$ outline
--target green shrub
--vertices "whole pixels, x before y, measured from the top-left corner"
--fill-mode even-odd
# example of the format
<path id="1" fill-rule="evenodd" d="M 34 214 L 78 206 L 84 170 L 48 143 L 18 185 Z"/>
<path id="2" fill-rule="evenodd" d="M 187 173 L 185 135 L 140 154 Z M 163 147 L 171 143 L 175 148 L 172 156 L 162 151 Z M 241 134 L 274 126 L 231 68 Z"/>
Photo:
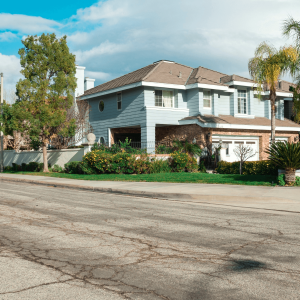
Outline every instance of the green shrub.
<path id="1" fill-rule="evenodd" d="M 297 175 L 294 185 L 296 186 L 300 186 L 300 177 L 298 176 Z"/>
<path id="2" fill-rule="evenodd" d="M 177 151 L 171 154 L 171 156 L 170 163 L 172 171 L 177 172 L 186 172 L 184 171 L 190 172 L 194 172 L 198 171 L 198 167 L 197 162 L 195 158 L 188 155 L 187 153 Z"/>
<path id="3" fill-rule="evenodd" d="M 22 171 L 27 171 L 27 164 L 26 163 L 22 163 L 21 166 Z"/>
<path id="4" fill-rule="evenodd" d="M 282 174 L 278 176 L 278 185 L 283 186 L 285 186 L 285 174 Z"/>
<path id="5" fill-rule="evenodd" d="M 74 174 L 82 174 L 84 173 L 82 165 L 82 162 L 76 161 L 71 162 L 67 163 L 64 165 L 65 169 L 64 168 L 65 173 Z M 58 166 L 59 167 L 63 172 L 62 168 Z M 53 169 L 55 167 L 54 165 Z M 55 170 L 54 172 L 56 172 Z"/>
<path id="6" fill-rule="evenodd" d="M 64 172 L 62 171 L 64 171 L 62 167 L 56 164 L 56 165 L 53 166 L 51 171 L 53 172 L 62 173 Z"/>
<path id="7" fill-rule="evenodd" d="M 205 161 L 201 161 L 199 165 L 199 169 L 198 167 L 199 172 L 204 173 L 206 173 L 206 168 L 204 162 Z"/>
<path id="8" fill-rule="evenodd" d="M 13 170 L 12 166 L 5 166 L 4 169 L 4 171 L 9 171 L 7 172 L 13 171 Z"/>
<path id="9" fill-rule="evenodd" d="M 169 154 L 173 152 L 173 151 L 172 147 L 167 147 L 166 145 L 160 144 L 162 145 L 158 145 L 155 150 L 155 153 L 158 154 Z"/>
<path id="10" fill-rule="evenodd" d="M 168 173 L 172 171 L 168 160 L 166 160 L 152 159 L 151 162 L 150 169 L 150 173 Z"/>
<path id="11" fill-rule="evenodd" d="M 30 162 L 30 163 L 26 165 L 26 171 L 33 172 L 38 172 L 39 167 L 39 163 L 35 162 Z"/>
<path id="12" fill-rule="evenodd" d="M 243 166 L 243 175 L 275 175 L 275 177 L 278 173 L 278 167 L 272 162 L 268 160 L 264 160 L 266 161 L 246 161 Z M 239 174 L 239 170 L 240 162 L 230 162 L 220 161 L 216 169 L 217 173 L 222 174 Z"/>

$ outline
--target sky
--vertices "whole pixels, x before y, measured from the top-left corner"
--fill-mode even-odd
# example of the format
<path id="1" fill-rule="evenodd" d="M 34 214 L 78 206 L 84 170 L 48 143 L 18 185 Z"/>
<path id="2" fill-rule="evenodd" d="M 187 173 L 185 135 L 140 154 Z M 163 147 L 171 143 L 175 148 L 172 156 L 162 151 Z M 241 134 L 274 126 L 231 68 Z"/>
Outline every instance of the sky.
<path id="1" fill-rule="evenodd" d="M 160 60 L 169 60 L 193 67 L 203 66 L 227 74 L 236 74 L 248 77 L 248 61 L 254 54 L 255 49 L 261 42 L 266 41 L 277 47 L 291 44 L 292 40 L 286 39 L 282 34 L 282 28 L 284 20 L 292 17 L 299 21 L 300 1 L 296 0 L 144 0 L 112 0 L 98 1 L 88 0 L 82 1 L 74 0 L 30 1 L 30 5 L 25 1 L 1 1 L 0 24 L 0 72 L 4 72 L 4 77 L 6 90 L 13 90 L 17 81 L 21 78 L 18 52 L 22 45 L 21 41 L 29 35 L 39 35 L 43 33 L 56 33 L 57 37 L 67 35 L 68 44 L 71 52 L 76 55 L 76 64 L 86 67 L 86 76 L 96 79 L 97 85 Z"/>

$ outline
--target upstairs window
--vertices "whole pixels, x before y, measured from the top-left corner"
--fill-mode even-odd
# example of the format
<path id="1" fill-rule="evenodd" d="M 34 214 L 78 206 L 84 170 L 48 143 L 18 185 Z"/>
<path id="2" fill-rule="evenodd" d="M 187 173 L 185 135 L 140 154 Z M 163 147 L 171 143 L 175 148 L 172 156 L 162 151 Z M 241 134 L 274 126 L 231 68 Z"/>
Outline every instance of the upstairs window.
<path id="1" fill-rule="evenodd" d="M 174 102 L 173 97 L 173 92 L 171 91 L 160 90 L 156 90 L 155 93 L 155 106 L 162 107 L 171 108 L 174 106 L 173 103 Z"/>
<path id="2" fill-rule="evenodd" d="M 247 114 L 247 105 L 246 90 L 238 90 L 238 113 L 241 114 Z"/>
<path id="3" fill-rule="evenodd" d="M 122 110 L 122 93 L 117 93 L 117 108 L 118 110 Z"/>
<path id="4" fill-rule="evenodd" d="M 210 91 L 204 91 L 203 94 L 203 107 L 206 108 L 211 108 L 211 95 Z"/>

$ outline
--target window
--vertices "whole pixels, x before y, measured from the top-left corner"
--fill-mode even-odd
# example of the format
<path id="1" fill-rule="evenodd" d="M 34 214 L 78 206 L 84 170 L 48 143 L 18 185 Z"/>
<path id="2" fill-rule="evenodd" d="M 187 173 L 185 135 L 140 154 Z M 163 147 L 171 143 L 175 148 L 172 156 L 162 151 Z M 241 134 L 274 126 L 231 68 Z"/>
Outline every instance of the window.
<path id="1" fill-rule="evenodd" d="M 155 93 L 155 106 L 170 108 L 174 107 L 173 106 L 173 92 L 171 91 L 160 90 L 156 90 Z"/>
<path id="2" fill-rule="evenodd" d="M 247 114 L 247 104 L 246 91 L 244 90 L 238 90 L 238 113 L 241 114 Z"/>
<path id="3" fill-rule="evenodd" d="M 203 107 L 206 108 L 211 108 L 211 96 L 210 91 L 204 91 L 203 94 Z"/>
<path id="4" fill-rule="evenodd" d="M 104 101 L 101 100 L 99 103 L 99 111 L 102 112 L 103 112 L 104 108 Z"/>
<path id="5" fill-rule="evenodd" d="M 122 94 L 121 93 L 117 93 L 117 108 L 118 110 L 122 110 Z"/>
<path id="6" fill-rule="evenodd" d="M 105 140 L 102 136 L 100 139 L 100 145 L 105 144 Z"/>

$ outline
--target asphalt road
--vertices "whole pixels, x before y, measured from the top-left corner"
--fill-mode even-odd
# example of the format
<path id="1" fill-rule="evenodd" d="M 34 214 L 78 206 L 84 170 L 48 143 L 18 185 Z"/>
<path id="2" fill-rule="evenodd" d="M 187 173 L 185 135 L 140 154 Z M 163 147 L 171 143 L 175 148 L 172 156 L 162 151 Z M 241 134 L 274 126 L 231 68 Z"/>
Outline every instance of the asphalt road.
<path id="1" fill-rule="evenodd" d="M 89 299 L 114 300 L 123 299 L 164 300 L 267 299 L 300 299 L 300 246 L 299 233 L 300 217 L 298 213 L 288 213 L 269 210 L 243 208 L 178 201 L 142 198 L 38 186 L 36 185 L 0 182 L 0 299 L 28 299 L 32 300 L 55 299 Z"/>

